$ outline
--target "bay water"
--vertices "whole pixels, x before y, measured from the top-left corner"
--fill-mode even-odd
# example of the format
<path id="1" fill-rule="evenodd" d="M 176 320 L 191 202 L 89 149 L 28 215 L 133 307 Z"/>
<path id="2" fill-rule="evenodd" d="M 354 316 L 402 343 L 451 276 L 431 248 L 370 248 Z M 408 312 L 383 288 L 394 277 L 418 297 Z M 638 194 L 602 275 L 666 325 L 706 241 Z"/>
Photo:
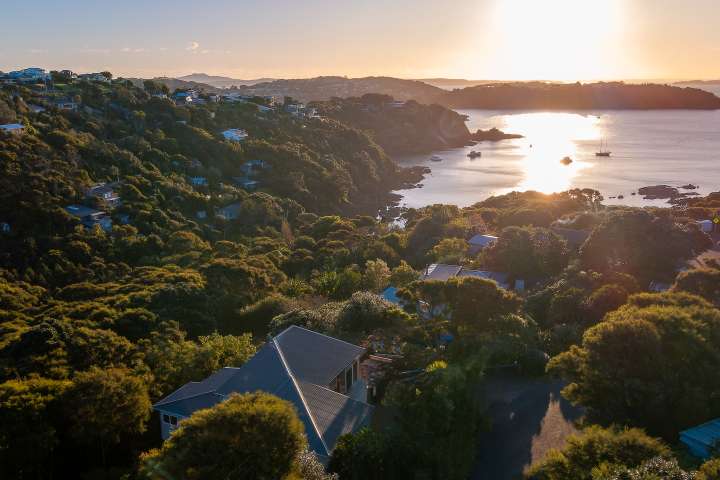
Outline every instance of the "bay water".
<path id="1" fill-rule="evenodd" d="M 605 198 L 605 205 L 667 206 L 667 200 L 644 200 L 641 195 L 630 195 L 641 187 L 664 184 L 676 187 L 691 184 L 700 187 L 693 191 L 703 195 L 720 190 L 720 110 L 664 110 L 636 111 L 626 110 L 536 111 L 456 110 L 469 117 L 467 125 L 471 132 L 495 127 L 507 133 L 520 134 L 526 138 L 477 143 L 474 147 L 456 148 L 392 157 L 402 167 L 424 165 L 433 170 L 422 183 L 422 188 L 396 191 L 402 198 L 400 206 L 416 208 L 437 203 L 454 204 L 464 208 L 489 197 L 515 191 L 535 190 L 546 193 L 559 192 L 574 188 L 592 188 L 600 191 Z M 613 153 L 608 157 L 595 156 L 601 141 Z M 466 155 L 472 150 L 482 151 L 482 157 L 471 158 Z M 566 155 L 574 161 L 568 166 L 559 162 Z M 442 162 L 430 161 L 432 154 L 442 156 Z"/>

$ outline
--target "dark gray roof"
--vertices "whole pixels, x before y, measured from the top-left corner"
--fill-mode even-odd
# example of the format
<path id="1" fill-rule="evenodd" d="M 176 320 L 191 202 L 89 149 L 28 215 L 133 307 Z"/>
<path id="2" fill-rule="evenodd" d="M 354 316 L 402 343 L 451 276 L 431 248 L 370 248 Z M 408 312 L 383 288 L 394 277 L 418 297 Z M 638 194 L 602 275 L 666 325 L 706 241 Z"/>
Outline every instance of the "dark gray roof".
<path id="1" fill-rule="evenodd" d="M 100 214 L 105 213 L 98 210 L 82 205 L 73 205 L 66 207 L 62 208 L 72 215 L 80 218 L 91 215 Z"/>
<path id="2" fill-rule="evenodd" d="M 327 447 L 327 454 L 331 454 L 339 436 L 353 431 L 371 411 L 373 407 L 365 403 L 350 398 L 346 396 L 322 387 L 298 380 L 297 386 L 301 393 L 307 408 L 324 443 Z"/>
<path id="3" fill-rule="evenodd" d="M 341 372 L 356 358 L 364 353 L 365 349 L 293 325 L 267 344 L 240 368 L 223 368 L 202 382 L 191 382 L 159 402 L 153 407 L 157 410 L 187 418 L 198 410 L 209 408 L 221 402 L 233 393 L 243 393 L 261 391 L 271 393 L 294 404 L 299 417 L 304 424 L 310 449 L 323 456 L 330 456 L 340 435 L 351 432 L 366 418 L 374 407 L 325 388 L 327 384 Z M 304 380 L 300 377 L 321 379 L 319 385 Z M 319 370 L 315 374 L 313 368 Z"/>
<path id="4" fill-rule="evenodd" d="M 221 386 L 217 387 L 216 394 L 228 396 L 232 393 L 252 393 L 258 391 L 263 391 L 273 393 L 279 389 L 287 379 L 287 376 L 281 362 L 272 345 L 268 343 L 258 352 L 230 378 Z"/>
<path id="5" fill-rule="evenodd" d="M 299 380 L 323 386 L 327 385 L 356 358 L 364 353 L 366 349 L 296 326 L 292 326 L 276 336 L 275 341 L 281 349 L 281 353 L 292 376 Z"/>
<path id="6" fill-rule="evenodd" d="M 175 401 L 161 404 L 157 404 L 153 407 L 157 410 L 187 418 L 197 411 L 210 408 L 227 399 L 212 392 L 205 393 Z"/>
<path id="7" fill-rule="evenodd" d="M 553 228 L 552 231 L 565 239 L 567 243 L 574 244 L 582 245 L 590 236 L 591 232 L 577 230 L 557 228 Z"/>

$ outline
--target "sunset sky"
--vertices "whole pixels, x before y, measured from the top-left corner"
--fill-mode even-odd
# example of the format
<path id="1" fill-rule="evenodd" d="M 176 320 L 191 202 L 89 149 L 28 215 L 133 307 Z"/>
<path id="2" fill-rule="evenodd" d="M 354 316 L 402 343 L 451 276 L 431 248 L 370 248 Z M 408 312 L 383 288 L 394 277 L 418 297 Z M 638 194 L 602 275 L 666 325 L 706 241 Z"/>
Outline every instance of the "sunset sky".
<path id="1" fill-rule="evenodd" d="M 587 80 L 606 79 L 720 79 L 720 0 L 443 0 L 368 0 L 353 2 L 333 0 L 288 0 L 191 2 L 184 0 L 125 0 L 121 2 L 74 0 L 64 2 L 37 0 L 33 2 L 12 2 L 2 7 L 3 31 L 0 47 L 0 70 L 7 71 L 36 66 L 48 69 L 70 69 L 79 73 L 110 70 L 117 76 L 181 76 L 196 72 L 242 79 L 311 77 L 321 75 L 345 75 L 352 77 L 383 75 L 407 78 L 427 78 Z"/>

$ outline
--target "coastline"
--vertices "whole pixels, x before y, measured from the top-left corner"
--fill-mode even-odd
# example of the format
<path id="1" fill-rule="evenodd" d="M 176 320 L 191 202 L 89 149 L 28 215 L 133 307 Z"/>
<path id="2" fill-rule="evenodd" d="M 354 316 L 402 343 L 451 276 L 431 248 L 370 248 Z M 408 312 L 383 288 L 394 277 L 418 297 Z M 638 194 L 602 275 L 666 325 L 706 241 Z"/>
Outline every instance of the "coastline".
<path id="1" fill-rule="evenodd" d="M 341 207 L 341 214 L 346 216 L 365 215 L 375 218 L 379 215 L 397 218 L 402 212 L 402 208 L 398 205 L 404 196 L 394 192 L 398 190 L 421 188 L 426 175 L 431 174 L 431 169 L 425 166 L 414 166 L 405 168 L 397 173 L 387 177 L 374 185 L 365 187 L 348 196 L 348 202 Z"/>

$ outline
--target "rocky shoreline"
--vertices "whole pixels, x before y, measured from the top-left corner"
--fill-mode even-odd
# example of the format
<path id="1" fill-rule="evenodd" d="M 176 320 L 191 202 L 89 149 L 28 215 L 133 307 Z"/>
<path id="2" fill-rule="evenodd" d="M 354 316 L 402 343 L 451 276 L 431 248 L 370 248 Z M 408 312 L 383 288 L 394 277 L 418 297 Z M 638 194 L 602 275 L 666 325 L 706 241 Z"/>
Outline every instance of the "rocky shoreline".
<path id="1" fill-rule="evenodd" d="M 348 201 L 342 208 L 342 215 L 346 216 L 365 215 L 375 218 L 379 215 L 394 218 L 399 217 L 403 210 L 399 204 L 403 197 L 394 191 L 415 188 L 422 188 L 422 180 L 431 172 L 430 168 L 423 166 L 415 166 L 404 169 L 386 178 L 374 185 L 365 187 L 349 196 Z"/>
<path id="2" fill-rule="evenodd" d="M 477 141 L 497 141 L 505 139 L 513 139 L 526 138 L 522 135 L 516 134 L 511 134 L 505 133 L 501 131 L 495 127 L 494 127 L 486 131 L 479 129 L 474 133 L 470 135 L 470 139 Z"/>

